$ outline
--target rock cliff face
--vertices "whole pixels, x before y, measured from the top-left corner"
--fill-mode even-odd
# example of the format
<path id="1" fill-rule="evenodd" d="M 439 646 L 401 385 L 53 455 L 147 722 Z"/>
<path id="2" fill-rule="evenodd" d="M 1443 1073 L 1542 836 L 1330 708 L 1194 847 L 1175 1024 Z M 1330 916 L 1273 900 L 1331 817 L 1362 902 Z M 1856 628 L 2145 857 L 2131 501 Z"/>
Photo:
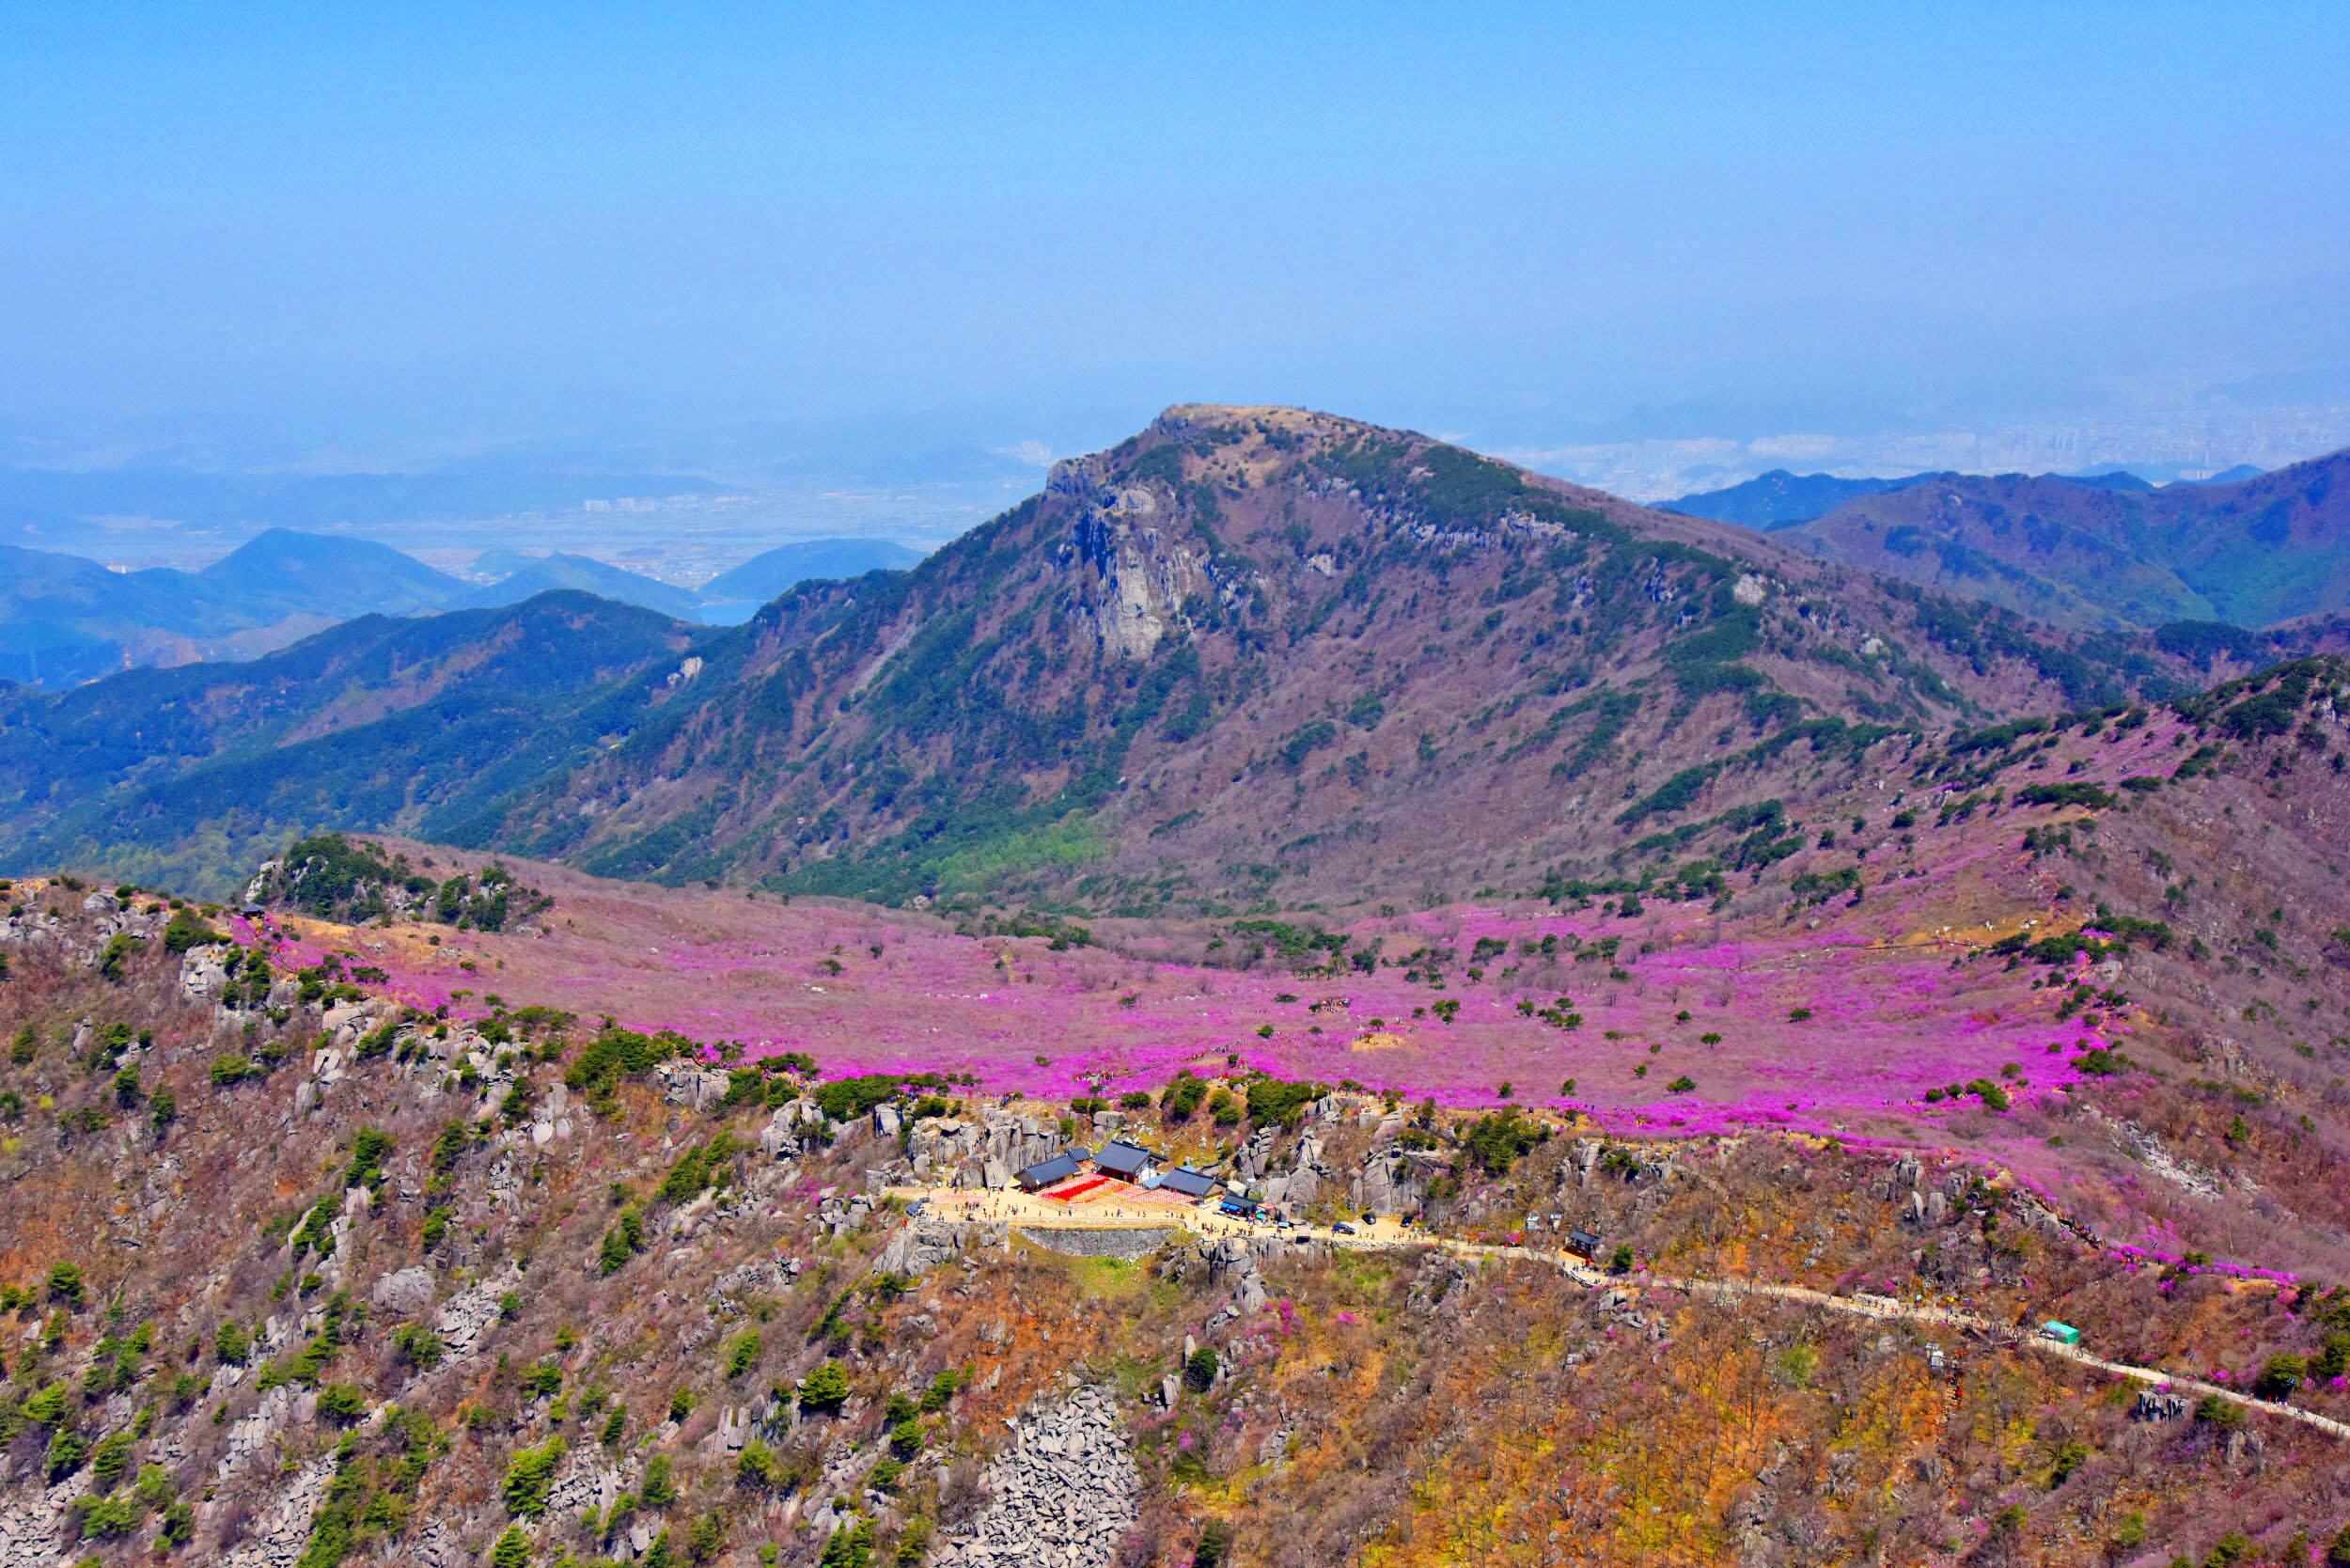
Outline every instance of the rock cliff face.
<path id="1" fill-rule="evenodd" d="M 1098 456 L 1057 462 L 1048 477 L 1046 494 L 1068 498 L 1076 509 L 1063 550 L 1074 570 L 1080 564 L 1092 573 L 1085 591 L 1102 653 L 1109 657 L 1148 660 L 1170 635 L 1186 640 L 1195 628 L 1183 610 L 1198 596 L 1230 607 L 1244 590 L 1242 583 L 1218 582 L 1212 558 L 1151 487 L 1105 483 L 1106 465 Z"/>

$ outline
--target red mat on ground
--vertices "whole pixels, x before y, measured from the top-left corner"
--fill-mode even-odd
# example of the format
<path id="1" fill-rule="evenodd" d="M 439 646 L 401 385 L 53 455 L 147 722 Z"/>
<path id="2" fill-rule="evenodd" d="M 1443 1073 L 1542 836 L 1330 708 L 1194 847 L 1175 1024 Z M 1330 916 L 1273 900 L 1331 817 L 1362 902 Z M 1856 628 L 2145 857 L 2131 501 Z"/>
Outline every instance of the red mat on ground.
<path id="1" fill-rule="evenodd" d="M 1042 1196 L 1057 1200 L 1067 1202 L 1112 1184 L 1112 1178 L 1097 1175 L 1072 1179 L 1043 1191 Z"/>

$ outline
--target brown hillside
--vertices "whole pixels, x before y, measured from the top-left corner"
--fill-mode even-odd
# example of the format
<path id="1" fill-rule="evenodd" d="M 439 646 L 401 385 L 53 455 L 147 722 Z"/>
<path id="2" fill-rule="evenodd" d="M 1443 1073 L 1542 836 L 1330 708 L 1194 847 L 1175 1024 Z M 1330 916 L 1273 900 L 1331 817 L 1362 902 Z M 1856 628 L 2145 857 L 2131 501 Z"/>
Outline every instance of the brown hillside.
<path id="1" fill-rule="evenodd" d="M 1600 877 L 1612 853 L 1704 799 L 1712 811 L 1784 797 L 1792 807 L 1950 721 L 2110 702 L 2166 666 L 2138 653 L 2135 676 L 2012 621 L 1987 620 L 1871 575 L 1807 560 L 1745 530 L 1646 510 L 1408 433 L 1297 410 L 1182 407 L 1111 451 L 1058 463 L 1043 493 L 901 575 L 802 587 L 761 612 L 739 660 L 593 763 L 530 794 L 481 840 L 621 876 L 722 880 L 903 902 L 971 891 L 1058 898 L 1136 916 L 1313 901 L 1432 902 L 1486 886 L 1531 886 L 1552 867 Z"/>
<path id="2" fill-rule="evenodd" d="M 1899 491 L 1856 498 L 1814 522 L 1772 534 L 1793 550 L 1915 582 L 1962 598 L 1985 600 L 2054 623 L 2100 628 L 2153 627 L 2178 621 L 2217 621 L 2254 629 L 2350 608 L 2350 452 L 2339 452 L 2230 485 L 2174 485 L 2152 492 L 2109 489 L 2050 477 L 1938 475 Z"/>

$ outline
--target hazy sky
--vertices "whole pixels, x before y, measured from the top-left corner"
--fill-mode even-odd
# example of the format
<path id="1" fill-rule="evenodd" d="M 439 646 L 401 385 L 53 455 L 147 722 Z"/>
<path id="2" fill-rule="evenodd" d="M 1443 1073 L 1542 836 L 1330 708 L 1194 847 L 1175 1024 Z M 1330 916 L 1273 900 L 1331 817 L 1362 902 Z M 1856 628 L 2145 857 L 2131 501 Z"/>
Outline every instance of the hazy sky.
<path id="1" fill-rule="evenodd" d="M 1435 7 L 93 7 L 9 2 L 0 16 L 0 462 L 158 450 L 236 462 L 380 461 L 517 442 L 604 444 L 695 463 L 781 431 L 899 430 L 951 447 L 1098 445 L 1176 400 L 1297 401 L 1507 446 L 1566 441 L 1596 420 L 1738 435 L 2192 404 L 2232 381 L 2307 400 L 2350 382 L 2350 28 L 2337 5 Z"/>

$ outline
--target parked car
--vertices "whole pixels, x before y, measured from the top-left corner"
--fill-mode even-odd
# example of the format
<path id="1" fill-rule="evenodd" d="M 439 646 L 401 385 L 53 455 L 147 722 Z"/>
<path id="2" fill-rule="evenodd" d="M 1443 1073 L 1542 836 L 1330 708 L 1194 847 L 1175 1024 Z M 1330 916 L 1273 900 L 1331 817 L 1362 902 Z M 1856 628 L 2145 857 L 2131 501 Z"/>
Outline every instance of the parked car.
<path id="1" fill-rule="evenodd" d="M 1356 1233 L 1355 1228 L 1351 1224 L 1344 1222 L 1335 1222 L 1332 1227 L 1332 1231 L 1337 1234 L 1353 1235 Z"/>

